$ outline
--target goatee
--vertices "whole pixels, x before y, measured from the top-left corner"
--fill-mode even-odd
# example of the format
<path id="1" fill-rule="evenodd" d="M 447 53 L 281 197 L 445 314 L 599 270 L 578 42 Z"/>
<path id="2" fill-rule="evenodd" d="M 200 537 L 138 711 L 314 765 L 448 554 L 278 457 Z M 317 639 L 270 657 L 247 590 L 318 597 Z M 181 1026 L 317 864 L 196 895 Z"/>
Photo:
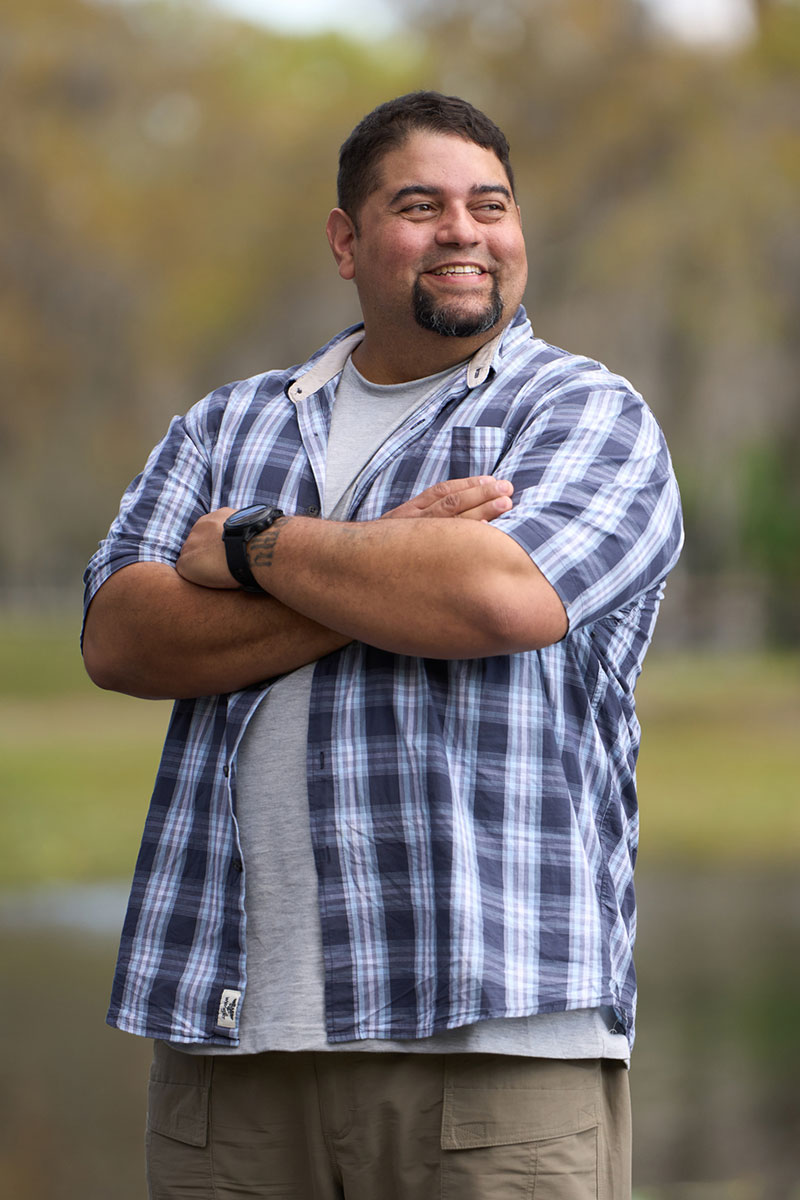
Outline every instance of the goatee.
<path id="1" fill-rule="evenodd" d="M 486 306 L 482 311 L 467 313 L 461 311 L 457 302 L 450 305 L 436 304 L 431 295 L 422 288 L 419 280 L 415 283 L 413 295 L 413 310 L 416 321 L 422 328 L 446 337 L 468 338 L 487 332 L 495 326 L 501 318 L 503 310 L 503 301 L 498 288 L 496 279 L 493 279 L 492 291 Z"/>

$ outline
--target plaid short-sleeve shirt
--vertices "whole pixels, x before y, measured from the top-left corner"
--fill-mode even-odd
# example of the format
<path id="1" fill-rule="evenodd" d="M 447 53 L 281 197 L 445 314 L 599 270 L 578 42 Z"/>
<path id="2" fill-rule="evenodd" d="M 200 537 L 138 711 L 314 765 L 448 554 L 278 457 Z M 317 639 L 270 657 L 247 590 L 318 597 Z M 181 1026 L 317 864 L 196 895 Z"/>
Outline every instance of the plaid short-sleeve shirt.
<path id="1" fill-rule="evenodd" d="M 650 411 L 629 384 L 594 361 L 568 354 L 536 338 L 521 308 L 510 326 L 446 381 L 390 435 L 358 480 L 347 519 L 372 520 L 439 480 L 487 473 L 514 483 L 513 508 L 492 523 L 522 545 L 562 598 L 570 624 L 565 639 L 542 650 L 471 660 L 424 659 L 388 653 L 357 641 L 317 662 L 312 687 L 307 760 L 310 829 L 318 877 L 328 1039 L 417 1038 L 479 1020 L 611 1005 L 632 1040 L 635 1005 L 633 872 L 638 828 L 635 768 L 640 739 L 632 692 L 657 618 L 664 578 L 677 560 L 682 538 L 679 497 L 665 441 Z M 231 1044 L 238 1038 L 238 1006 L 246 987 L 244 881 L 236 815 L 236 750 L 248 721 L 271 684 L 267 681 L 238 693 L 176 702 L 149 810 L 123 933 L 108 1021 L 128 1031 L 178 1042 Z M 175 562 L 188 531 L 200 514 L 224 506 L 275 504 L 291 515 L 319 513 L 331 409 L 342 364 L 361 334 L 356 327 L 342 334 L 300 368 L 268 373 L 216 390 L 173 424 L 125 494 L 119 515 L 86 572 L 86 606 L 111 573 L 135 561 Z"/>

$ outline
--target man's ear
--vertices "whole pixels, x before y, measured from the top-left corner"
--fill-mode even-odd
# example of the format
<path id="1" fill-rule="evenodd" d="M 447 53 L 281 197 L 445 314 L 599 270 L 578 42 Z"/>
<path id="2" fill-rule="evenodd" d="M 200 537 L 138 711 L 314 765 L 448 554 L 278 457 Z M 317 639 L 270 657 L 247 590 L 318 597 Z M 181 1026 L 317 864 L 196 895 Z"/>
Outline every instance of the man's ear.
<path id="1" fill-rule="evenodd" d="M 351 280 L 355 277 L 354 256 L 354 244 L 356 237 L 355 225 L 349 215 L 342 208 L 334 208 L 329 215 L 326 226 L 326 234 L 341 277 L 347 280 Z"/>

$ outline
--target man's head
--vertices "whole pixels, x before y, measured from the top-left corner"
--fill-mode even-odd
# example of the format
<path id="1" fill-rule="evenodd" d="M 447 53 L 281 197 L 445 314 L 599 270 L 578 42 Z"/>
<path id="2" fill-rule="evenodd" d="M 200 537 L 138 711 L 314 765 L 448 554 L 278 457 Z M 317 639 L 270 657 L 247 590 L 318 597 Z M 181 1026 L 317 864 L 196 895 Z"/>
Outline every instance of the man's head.
<path id="1" fill-rule="evenodd" d="M 513 194 L 514 182 L 508 142 L 502 131 L 487 116 L 463 99 L 429 91 L 410 93 L 384 103 L 365 116 L 353 130 L 340 149 L 337 184 L 338 204 L 351 218 L 358 230 L 359 213 L 366 198 L 377 188 L 380 178 L 380 162 L 387 153 L 402 146 L 411 134 L 418 131 L 457 136 L 493 152 L 503 166 Z"/>
<path id="2" fill-rule="evenodd" d="M 342 278 L 356 282 L 366 335 L 354 354 L 355 364 L 374 382 L 397 382 L 433 373 L 465 359 L 508 324 L 521 302 L 527 275 L 524 240 L 510 172 L 507 141 L 494 124 L 465 101 L 429 93 L 417 93 L 380 106 L 361 122 L 342 148 L 340 176 L 341 203 L 328 217 L 327 235 Z"/>

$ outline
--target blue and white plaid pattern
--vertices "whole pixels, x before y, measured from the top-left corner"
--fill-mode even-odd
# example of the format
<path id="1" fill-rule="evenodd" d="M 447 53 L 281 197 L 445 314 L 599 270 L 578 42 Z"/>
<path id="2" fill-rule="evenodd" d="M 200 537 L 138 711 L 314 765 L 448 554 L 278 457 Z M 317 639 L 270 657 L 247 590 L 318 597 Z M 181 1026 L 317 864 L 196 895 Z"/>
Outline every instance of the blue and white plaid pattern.
<path id="1" fill-rule="evenodd" d="M 307 761 L 311 831 L 318 874 L 329 1040 L 421 1037 L 479 1019 L 612 1005 L 632 1039 L 635 1004 L 633 871 L 638 829 L 635 771 L 639 737 L 632 692 L 652 633 L 666 575 L 678 557 L 682 537 L 678 493 L 664 439 L 647 407 L 627 382 L 593 361 L 567 354 L 535 338 L 522 309 L 501 338 L 408 418 L 377 453 L 355 489 L 349 519 L 372 520 L 441 479 L 491 473 L 514 481 L 514 508 L 494 522 L 528 552 L 564 600 L 571 627 L 563 642 L 537 652 L 455 661 L 404 657 L 355 642 L 318 662 L 313 681 Z M 245 990 L 243 875 L 235 814 L 236 750 L 247 722 L 270 683 L 229 695 L 176 703 L 137 863 L 108 1021 L 131 1032 L 175 1041 L 230 1044 L 238 1032 L 216 1024 L 222 992 Z M 331 407 L 350 329 L 300 368 L 265 374 L 215 391 L 172 426 L 124 497 L 119 515 L 86 572 L 86 603 L 115 570 L 139 560 L 174 564 L 188 531 L 200 514 L 224 505 L 273 504 L 294 515 L 319 512 Z"/>

